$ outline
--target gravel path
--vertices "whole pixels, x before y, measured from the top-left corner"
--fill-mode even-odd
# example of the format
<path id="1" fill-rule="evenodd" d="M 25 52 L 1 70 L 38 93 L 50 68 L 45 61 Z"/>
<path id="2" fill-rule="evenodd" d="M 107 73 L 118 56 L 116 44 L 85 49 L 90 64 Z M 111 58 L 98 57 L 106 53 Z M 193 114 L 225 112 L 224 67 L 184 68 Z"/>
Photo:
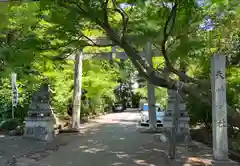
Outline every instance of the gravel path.
<path id="1" fill-rule="evenodd" d="M 203 145 L 197 144 L 196 142 L 191 144 L 187 147 L 178 145 L 177 158 L 175 162 L 171 162 L 167 159 L 166 154 L 168 145 L 159 142 L 156 138 L 156 134 L 141 133 L 136 126 L 139 118 L 139 113 L 132 111 L 128 112 L 108 114 L 95 120 L 87 126 L 83 127 L 82 134 L 60 134 L 54 142 L 48 144 L 31 140 L 27 140 L 19 137 L 5 137 L 0 138 L 0 166 L 80 166 L 198 166 L 211 165 L 212 154 L 212 150 Z M 12 157 L 16 154 L 16 158 Z"/>
<path id="2" fill-rule="evenodd" d="M 126 112 L 120 113 L 110 114 L 106 115 L 101 118 L 97 119 L 96 122 L 102 124 L 100 128 L 91 129 L 89 133 L 81 136 L 75 136 L 74 140 L 71 137 L 70 143 L 60 148 L 55 152 L 47 151 L 45 156 L 41 157 L 41 154 L 37 154 L 29 157 L 23 157 L 18 159 L 17 162 L 19 166 L 97 166 L 145 166 L 156 166 L 160 164 L 160 162 L 162 166 L 165 166 L 166 161 L 163 153 L 160 146 L 153 140 L 153 136 L 149 134 L 142 134 L 136 131 L 136 125 L 138 117 L 138 113 L 132 112 Z"/>
<path id="3" fill-rule="evenodd" d="M 47 143 L 47 142 L 30 139 L 25 138 L 18 136 L 11 136 L 1 135 L 0 133 L 0 166 L 14 166 L 15 160 L 17 160 L 17 161 L 21 158 L 36 158 L 36 155 L 39 156 L 36 160 L 38 160 L 45 157 L 49 154 L 58 150 L 63 147 L 67 145 L 73 140 L 77 139 L 81 136 L 87 134 L 87 131 L 94 127 L 97 127 L 102 124 L 96 123 L 91 123 L 89 124 L 83 124 L 82 127 L 81 133 L 77 134 L 62 134 L 58 135 L 54 142 Z"/>

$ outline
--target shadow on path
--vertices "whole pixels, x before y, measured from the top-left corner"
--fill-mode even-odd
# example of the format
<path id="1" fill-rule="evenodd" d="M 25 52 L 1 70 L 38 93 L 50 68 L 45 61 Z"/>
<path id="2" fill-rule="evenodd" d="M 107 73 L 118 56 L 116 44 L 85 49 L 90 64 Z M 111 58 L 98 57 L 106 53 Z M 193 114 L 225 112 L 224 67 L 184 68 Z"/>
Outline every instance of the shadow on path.
<path id="1" fill-rule="evenodd" d="M 34 160 L 38 162 L 31 165 L 36 166 L 66 166 L 70 165 L 75 166 L 96 166 L 94 165 L 103 166 L 139 166 L 143 165 L 148 166 L 158 166 L 160 162 L 162 166 L 164 166 L 166 162 L 163 151 L 161 146 L 153 141 L 153 136 L 148 134 L 141 134 L 136 132 L 136 125 L 116 124 L 104 124 L 100 130 L 93 130 L 85 136 L 82 136 L 75 140 L 70 144 L 60 149 L 56 152 L 52 154 L 45 158 L 39 159 L 29 157 Z"/>
<path id="2" fill-rule="evenodd" d="M 171 165 L 165 154 L 168 148 L 168 144 L 161 143 L 155 139 L 155 134 L 141 133 L 136 130 L 136 123 L 138 119 L 138 113 L 129 111 L 131 112 L 116 113 L 103 116 L 95 120 L 96 123 L 101 124 L 99 127 L 94 127 L 84 134 L 60 134 L 53 144 L 64 145 L 54 149 L 49 148 L 42 151 L 35 151 L 35 153 L 30 153 L 26 156 L 19 157 L 17 160 L 17 166 L 167 166 Z M 210 165 L 212 151 L 208 149 L 198 147 L 197 145 L 192 145 L 187 148 L 182 146 L 178 146 L 178 159 L 181 160 L 173 166 L 199 166 Z M 53 148 L 56 147 L 52 145 Z"/>

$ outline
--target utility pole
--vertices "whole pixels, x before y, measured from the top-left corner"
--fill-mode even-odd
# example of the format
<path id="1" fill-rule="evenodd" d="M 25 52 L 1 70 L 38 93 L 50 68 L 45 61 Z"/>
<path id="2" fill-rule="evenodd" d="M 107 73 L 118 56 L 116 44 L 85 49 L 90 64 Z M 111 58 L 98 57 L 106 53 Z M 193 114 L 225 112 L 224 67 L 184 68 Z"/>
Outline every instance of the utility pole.
<path id="1" fill-rule="evenodd" d="M 179 81 L 177 84 L 177 91 L 175 93 L 175 101 L 174 108 L 172 112 L 172 126 L 170 142 L 169 151 L 169 155 L 170 159 L 174 159 L 175 158 L 176 150 L 176 135 L 178 127 L 179 121 Z"/>
<path id="2" fill-rule="evenodd" d="M 78 130 L 80 127 L 80 120 L 81 102 L 81 98 L 82 90 L 81 92 L 82 86 L 82 68 L 83 54 L 81 51 L 79 54 L 79 52 L 75 54 L 75 60 L 74 77 L 74 88 L 73 103 L 72 120 L 72 129 L 74 129 Z"/>
<path id="3" fill-rule="evenodd" d="M 147 84 L 148 98 L 149 120 L 149 128 L 153 130 L 154 131 L 156 130 L 157 126 L 156 110 L 155 103 L 156 102 L 155 99 L 155 88 L 153 84 L 152 85 L 148 79 Z M 146 55 L 146 57 L 151 68 L 152 66 L 153 68 L 152 59 L 153 55 L 152 54 L 152 45 L 149 41 L 146 46 L 146 51 L 145 49 Z"/>

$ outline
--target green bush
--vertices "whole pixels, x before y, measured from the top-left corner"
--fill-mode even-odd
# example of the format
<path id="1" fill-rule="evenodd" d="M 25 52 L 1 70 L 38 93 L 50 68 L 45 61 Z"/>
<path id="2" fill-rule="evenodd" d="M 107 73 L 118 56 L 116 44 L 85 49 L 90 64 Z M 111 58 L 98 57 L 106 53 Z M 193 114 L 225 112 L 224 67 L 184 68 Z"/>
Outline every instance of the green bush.
<path id="1" fill-rule="evenodd" d="M 21 125 L 21 122 L 17 119 L 8 119 L 10 120 L 5 120 L 0 123 L 0 130 L 7 131 L 15 130 L 17 127 Z"/>

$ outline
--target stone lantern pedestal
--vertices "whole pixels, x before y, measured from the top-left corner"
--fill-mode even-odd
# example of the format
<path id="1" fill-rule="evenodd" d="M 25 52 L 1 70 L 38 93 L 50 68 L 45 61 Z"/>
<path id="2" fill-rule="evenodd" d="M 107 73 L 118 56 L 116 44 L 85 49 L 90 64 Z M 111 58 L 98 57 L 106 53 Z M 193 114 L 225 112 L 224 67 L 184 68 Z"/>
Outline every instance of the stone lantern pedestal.
<path id="1" fill-rule="evenodd" d="M 178 107 L 180 108 L 175 112 L 179 115 L 176 116 L 178 117 L 176 129 L 176 141 L 179 143 L 184 143 L 182 142 L 188 143 L 185 141 L 190 141 L 189 121 L 190 121 L 188 114 L 188 113 L 186 110 L 186 105 L 184 101 L 182 100 L 181 99 Z M 173 112 L 175 108 L 176 92 L 177 91 L 172 90 L 168 90 L 168 101 L 167 110 L 163 119 L 163 122 L 164 130 L 170 133 L 171 133 L 172 127 L 173 116 Z M 188 138 L 188 140 L 185 139 Z"/>
<path id="2" fill-rule="evenodd" d="M 41 86 L 40 90 L 33 95 L 32 102 L 30 105 L 30 108 L 28 112 L 28 116 L 25 119 L 25 128 L 24 137 L 25 137 L 46 141 L 52 141 L 55 137 L 55 133 L 54 126 L 56 122 L 53 113 L 50 103 L 50 90 L 49 85 L 45 84 Z"/>

